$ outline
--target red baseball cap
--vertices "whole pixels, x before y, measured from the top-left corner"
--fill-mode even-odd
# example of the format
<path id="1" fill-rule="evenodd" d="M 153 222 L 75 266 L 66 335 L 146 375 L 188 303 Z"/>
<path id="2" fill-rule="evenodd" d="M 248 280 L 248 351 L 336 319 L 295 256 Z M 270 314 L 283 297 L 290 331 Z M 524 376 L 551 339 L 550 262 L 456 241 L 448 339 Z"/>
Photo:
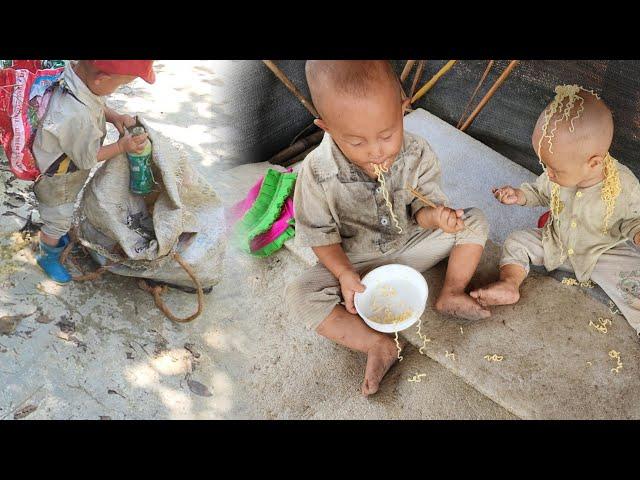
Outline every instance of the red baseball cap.
<path id="1" fill-rule="evenodd" d="M 108 74 L 129 75 L 133 75 L 141 78 L 149 84 L 153 84 L 155 81 L 155 73 L 153 69 L 153 60 L 91 60 L 91 63 L 102 72 Z"/>

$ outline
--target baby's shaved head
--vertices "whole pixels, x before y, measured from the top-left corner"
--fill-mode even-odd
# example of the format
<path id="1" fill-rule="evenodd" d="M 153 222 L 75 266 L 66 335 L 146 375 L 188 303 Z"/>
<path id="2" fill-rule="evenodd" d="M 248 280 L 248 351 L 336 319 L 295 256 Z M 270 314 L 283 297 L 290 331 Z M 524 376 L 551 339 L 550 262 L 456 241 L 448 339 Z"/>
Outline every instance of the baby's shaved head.
<path id="1" fill-rule="evenodd" d="M 332 96 L 342 94 L 358 98 L 364 97 L 377 91 L 381 88 L 391 88 L 397 90 L 398 99 L 401 100 L 400 85 L 389 61 L 381 60 L 348 61 L 344 60 L 308 60 L 305 65 L 306 77 L 314 105 L 322 117 L 324 103 Z"/>
<path id="2" fill-rule="evenodd" d="M 571 150 L 575 152 L 577 158 L 586 159 L 593 155 L 605 156 L 611 145 L 613 137 L 613 120 L 611 111 L 603 101 L 594 93 L 576 86 L 564 86 L 556 98 L 561 97 L 560 102 L 556 102 L 555 112 L 549 120 L 544 138 L 542 130 L 545 123 L 545 117 L 552 113 L 554 102 L 547 106 L 538 119 L 533 136 L 536 150 L 540 148 L 543 155 L 547 152 L 552 154 L 561 150 L 566 151 L 565 147 L 570 146 Z"/>

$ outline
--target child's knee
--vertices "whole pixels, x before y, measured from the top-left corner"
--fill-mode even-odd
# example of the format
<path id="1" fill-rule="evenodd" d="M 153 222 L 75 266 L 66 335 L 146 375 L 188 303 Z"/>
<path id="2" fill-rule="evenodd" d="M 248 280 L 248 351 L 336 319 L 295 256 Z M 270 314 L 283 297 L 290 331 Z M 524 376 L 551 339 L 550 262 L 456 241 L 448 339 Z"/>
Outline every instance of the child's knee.
<path id="1" fill-rule="evenodd" d="M 470 227 L 475 234 L 473 238 L 478 237 L 476 240 L 483 243 L 487 240 L 489 231 L 489 223 L 487 217 L 481 209 L 474 207 L 467 214 L 465 218 L 465 225 Z M 472 233 L 465 229 L 463 232 Z"/>
<path id="2" fill-rule="evenodd" d="M 286 285 L 284 293 L 285 303 L 289 309 L 293 308 L 298 301 L 304 296 L 304 290 L 301 278 L 297 278 L 292 281 Z"/>
<path id="3" fill-rule="evenodd" d="M 307 272 L 288 283 L 285 288 L 284 295 L 285 303 L 290 310 L 295 310 L 298 305 L 304 304 L 308 301 L 308 297 L 318 288 L 314 285 L 316 279 Z"/>
<path id="4" fill-rule="evenodd" d="M 519 231 L 512 231 L 507 237 L 505 240 L 504 245 L 505 248 L 512 248 L 517 247 L 522 245 L 522 243 L 519 239 Z"/>
<path id="5" fill-rule="evenodd" d="M 525 269 L 528 274 L 530 266 L 530 256 L 528 250 L 522 237 L 523 231 L 514 231 L 509 234 L 504 243 L 503 246 L 502 258 L 499 264 L 500 268 L 505 265 L 512 264 L 518 265 Z"/>
<path id="6" fill-rule="evenodd" d="M 511 232 L 507 237 L 502 248 L 506 251 L 514 252 L 518 252 L 522 251 L 527 252 L 529 248 L 527 248 L 530 243 L 529 232 L 525 230 L 517 230 Z"/>
<path id="7" fill-rule="evenodd" d="M 58 238 L 66 234 L 70 229 L 72 222 L 74 208 L 74 204 L 67 204 L 52 206 L 41 204 L 39 206 L 39 212 L 43 225 L 41 229 L 44 234 L 53 238 Z"/>

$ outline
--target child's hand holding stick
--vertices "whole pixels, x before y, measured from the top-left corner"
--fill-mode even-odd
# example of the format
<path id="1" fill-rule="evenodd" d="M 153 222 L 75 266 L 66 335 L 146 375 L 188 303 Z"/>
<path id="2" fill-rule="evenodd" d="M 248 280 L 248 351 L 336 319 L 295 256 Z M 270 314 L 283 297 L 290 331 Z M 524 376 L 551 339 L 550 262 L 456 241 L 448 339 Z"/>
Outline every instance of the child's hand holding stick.
<path id="1" fill-rule="evenodd" d="M 406 184 L 405 188 L 423 203 L 428 206 L 434 209 L 443 211 L 439 212 L 440 216 L 444 215 L 446 212 L 443 210 L 447 207 L 437 205 L 431 201 L 429 199 L 414 188 Z M 463 228 L 468 230 L 477 235 L 479 234 L 470 227 L 462 223 Z M 457 210 L 454 211 L 457 217 L 460 217 L 470 209 L 465 209 L 458 215 L 459 211 Z M 451 229 L 443 228 L 444 231 L 451 230 L 450 233 L 458 231 L 455 227 Z M 462 222 L 462 217 L 458 221 Z"/>

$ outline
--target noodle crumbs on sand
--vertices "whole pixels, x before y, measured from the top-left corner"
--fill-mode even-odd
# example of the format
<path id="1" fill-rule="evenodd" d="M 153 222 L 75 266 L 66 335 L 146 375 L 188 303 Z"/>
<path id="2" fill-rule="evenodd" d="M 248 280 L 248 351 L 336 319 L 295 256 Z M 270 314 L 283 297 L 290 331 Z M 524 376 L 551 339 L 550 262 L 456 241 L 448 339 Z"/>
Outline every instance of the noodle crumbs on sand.
<path id="1" fill-rule="evenodd" d="M 421 332 L 422 323 L 422 319 L 420 318 L 418 322 L 417 330 L 417 334 L 422 341 L 423 341 L 422 345 L 419 349 L 419 353 L 423 355 L 427 355 L 423 351 L 426 346 L 426 342 L 431 342 L 431 338 L 429 338 Z"/>
<path id="2" fill-rule="evenodd" d="M 426 377 L 426 374 L 422 373 L 420 374 L 416 374 L 412 377 L 408 379 L 408 382 L 412 382 L 419 383 L 421 382 L 421 377 Z"/>
<path id="3" fill-rule="evenodd" d="M 606 325 L 612 325 L 612 321 L 610 319 L 599 317 L 598 320 L 599 324 L 595 324 L 594 322 L 590 320 L 588 325 L 593 327 L 600 332 L 606 334 L 608 330 Z"/>
<path id="4" fill-rule="evenodd" d="M 615 371 L 616 375 L 623 367 L 623 364 L 620 357 L 620 352 L 614 351 L 616 350 L 611 350 L 609 353 L 609 357 L 613 358 L 611 359 L 616 359 L 617 363 L 617 366 L 611 369 L 611 372 L 614 373 Z"/>
<path id="5" fill-rule="evenodd" d="M 493 355 L 486 354 L 483 358 L 490 362 L 501 362 L 504 358 L 504 356 L 496 354 L 491 354 Z"/>
<path id="6" fill-rule="evenodd" d="M 595 284 L 590 280 L 579 282 L 574 278 L 563 277 L 561 283 L 565 285 L 572 286 L 579 286 L 585 288 L 594 288 Z"/>

